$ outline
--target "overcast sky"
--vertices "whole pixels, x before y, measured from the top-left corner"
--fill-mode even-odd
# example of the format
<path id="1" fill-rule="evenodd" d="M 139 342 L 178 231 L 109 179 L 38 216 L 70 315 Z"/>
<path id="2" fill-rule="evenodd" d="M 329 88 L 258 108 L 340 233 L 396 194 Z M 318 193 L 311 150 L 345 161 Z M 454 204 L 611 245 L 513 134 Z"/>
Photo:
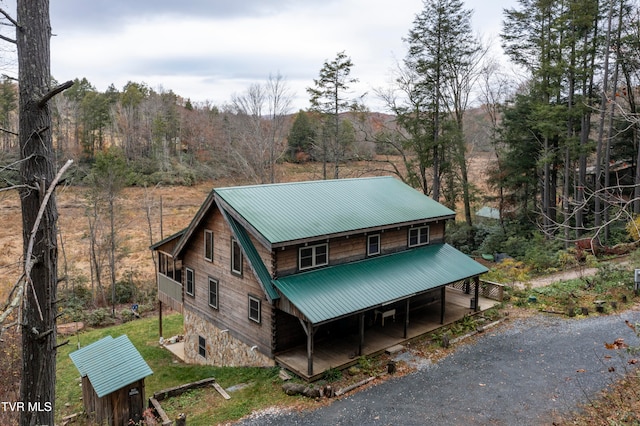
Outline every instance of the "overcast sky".
<path id="1" fill-rule="evenodd" d="M 411 28 L 414 17 L 423 7 L 422 0 L 95 0 L 50 0 L 51 20 L 54 35 L 51 47 L 52 74 L 59 81 L 86 77 L 98 90 L 104 91 L 112 82 L 119 91 L 128 81 L 143 82 L 155 89 L 172 90 L 178 95 L 196 102 L 210 101 L 217 106 L 228 102 L 234 93 L 243 93 L 252 82 L 264 82 L 271 73 L 284 76 L 291 91 L 295 96 L 293 111 L 308 107 L 308 95 L 305 89 L 311 86 L 325 61 L 334 59 L 338 52 L 344 51 L 353 61 L 352 76 L 359 79 L 359 84 L 353 86 L 355 96 L 367 92 L 366 103 L 374 106 L 377 101 L 372 89 L 388 86 L 393 66 L 405 55 L 406 47 L 402 40 Z M 497 50 L 503 8 L 515 6 L 517 0 L 465 0 L 466 7 L 474 10 L 473 26 L 486 37 L 494 37 Z M 16 0 L 0 0 L 1 6 L 14 14 Z"/>

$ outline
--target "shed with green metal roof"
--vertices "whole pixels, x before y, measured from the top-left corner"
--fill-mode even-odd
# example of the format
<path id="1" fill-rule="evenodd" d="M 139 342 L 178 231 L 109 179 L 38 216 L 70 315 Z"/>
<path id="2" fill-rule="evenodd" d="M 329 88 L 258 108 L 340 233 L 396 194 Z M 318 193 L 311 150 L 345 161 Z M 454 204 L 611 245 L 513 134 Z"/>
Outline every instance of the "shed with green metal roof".
<path id="1" fill-rule="evenodd" d="M 83 399 L 86 412 L 95 416 L 95 421 L 99 424 L 106 422 L 111 425 L 129 424 L 130 419 L 137 424 L 142 418 L 145 399 L 144 379 L 153 372 L 126 335 L 115 338 L 108 336 L 70 354 L 71 359 L 78 370 L 82 378 Z"/>

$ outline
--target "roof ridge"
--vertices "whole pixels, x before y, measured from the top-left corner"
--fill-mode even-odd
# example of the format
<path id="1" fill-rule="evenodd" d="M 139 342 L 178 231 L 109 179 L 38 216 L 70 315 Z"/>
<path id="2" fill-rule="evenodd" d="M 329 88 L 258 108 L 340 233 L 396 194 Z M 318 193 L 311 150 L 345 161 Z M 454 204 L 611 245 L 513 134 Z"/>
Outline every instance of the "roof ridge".
<path id="1" fill-rule="evenodd" d="M 233 190 L 249 188 L 259 188 L 279 186 L 290 186 L 312 184 L 341 182 L 352 181 L 363 181 L 377 179 L 387 179 L 389 178 L 394 179 L 394 177 L 390 175 L 386 175 L 384 176 L 375 176 L 355 178 L 322 179 L 314 180 L 310 180 L 286 182 L 280 182 L 264 184 L 257 184 L 234 186 L 230 186 L 218 188 L 214 188 L 214 191 L 218 191 Z"/>

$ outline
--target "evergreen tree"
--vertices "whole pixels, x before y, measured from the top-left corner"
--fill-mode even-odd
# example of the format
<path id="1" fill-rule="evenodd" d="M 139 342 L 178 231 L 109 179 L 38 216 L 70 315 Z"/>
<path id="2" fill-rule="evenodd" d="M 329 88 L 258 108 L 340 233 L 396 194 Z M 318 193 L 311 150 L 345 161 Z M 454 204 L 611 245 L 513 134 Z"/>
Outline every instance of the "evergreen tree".
<path id="1" fill-rule="evenodd" d="M 589 143 L 591 106 L 593 102 L 594 69 L 597 65 L 595 53 L 598 40 L 597 36 L 599 16 L 598 0 L 519 0 L 520 7 L 506 10 L 503 30 L 501 34 L 503 47 L 513 62 L 524 67 L 529 72 L 530 80 L 522 96 L 516 98 L 516 102 L 527 102 L 523 107 L 531 112 L 530 120 L 519 123 L 506 120 L 505 125 L 513 126 L 536 136 L 539 148 L 536 175 L 540 176 L 540 184 L 534 194 L 541 201 L 538 205 L 545 234 L 549 237 L 555 232 L 557 223 L 557 190 L 562 179 L 562 195 L 565 226 L 573 213 L 569 211 L 569 198 L 575 193 L 577 199 L 581 198 L 580 188 L 584 188 L 584 180 Z M 505 135 L 516 136 L 504 142 L 516 151 L 519 137 L 510 129 Z M 575 164 L 579 165 L 578 177 L 574 176 Z M 577 222 L 581 222 L 581 211 L 576 212 Z M 571 191 L 572 182 L 577 190 Z"/>
<path id="2" fill-rule="evenodd" d="M 314 87 L 306 89 L 310 96 L 311 110 L 321 113 L 324 118 L 323 134 L 320 140 L 320 148 L 323 164 L 323 178 L 327 180 L 327 162 L 331 160 L 334 164 L 334 179 L 339 178 L 339 167 L 344 155 L 344 143 L 340 139 L 340 113 L 354 108 L 354 101 L 347 96 L 351 85 L 359 80 L 350 77 L 353 61 L 343 52 L 338 53 L 333 61 L 325 61 L 321 69 L 319 78 L 314 80 Z"/>
<path id="3" fill-rule="evenodd" d="M 2 131 L 0 134 L 0 152 L 4 152 L 7 153 L 13 150 L 17 142 L 16 133 L 16 129 L 12 129 L 12 116 L 16 109 L 18 100 L 17 93 L 17 88 L 15 84 L 7 78 L 3 78 L 0 82 L 0 127 Z"/>
<path id="4" fill-rule="evenodd" d="M 297 162 L 310 155 L 313 144 L 316 138 L 316 130 L 309 116 L 311 114 L 304 111 L 299 111 L 293 123 L 288 136 L 289 158 L 292 160 Z"/>
<path id="5" fill-rule="evenodd" d="M 422 10 L 416 16 L 406 41 L 409 47 L 409 51 L 404 61 L 404 69 L 398 77 L 397 84 L 405 94 L 406 100 L 400 104 L 394 103 L 392 109 L 397 117 L 397 122 L 404 130 L 408 136 L 404 144 L 415 156 L 408 175 L 409 181 L 437 200 L 441 197 L 443 176 L 447 175 L 447 204 L 455 205 L 459 191 L 463 194 L 466 222 L 471 225 L 470 189 L 466 164 L 466 145 L 464 135 L 463 118 L 479 58 L 480 48 L 479 42 L 472 36 L 471 11 L 465 9 L 462 0 L 424 0 Z M 427 175 L 430 169 L 431 177 Z"/>

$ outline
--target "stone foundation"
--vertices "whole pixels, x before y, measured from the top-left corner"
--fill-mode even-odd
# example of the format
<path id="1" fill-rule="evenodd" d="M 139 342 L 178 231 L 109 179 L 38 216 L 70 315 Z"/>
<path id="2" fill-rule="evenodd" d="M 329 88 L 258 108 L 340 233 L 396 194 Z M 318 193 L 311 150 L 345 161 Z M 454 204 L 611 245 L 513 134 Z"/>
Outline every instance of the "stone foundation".
<path id="1" fill-rule="evenodd" d="M 184 347 L 185 363 L 194 364 L 237 367 L 244 366 L 269 367 L 276 365 L 274 360 L 263 354 L 256 348 L 251 347 L 231 336 L 228 332 L 224 332 L 190 311 L 184 310 L 184 330 L 185 334 Z M 199 336 L 206 338 L 206 358 L 199 355 Z"/>

